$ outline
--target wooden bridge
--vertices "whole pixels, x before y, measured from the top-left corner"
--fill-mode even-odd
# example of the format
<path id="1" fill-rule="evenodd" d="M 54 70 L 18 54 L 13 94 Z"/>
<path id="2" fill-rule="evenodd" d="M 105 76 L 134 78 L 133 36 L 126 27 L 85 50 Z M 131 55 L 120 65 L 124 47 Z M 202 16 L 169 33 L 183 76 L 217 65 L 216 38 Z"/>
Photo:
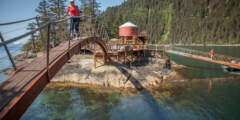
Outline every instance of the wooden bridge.
<path id="1" fill-rule="evenodd" d="M 114 50 L 111 45 L 106 44 L 106 39 L 104 36 L 103 31 L 96 27 L 96 31 L 90 31 L 91 34 L 86 37 L 82 37 L 78 40 L 70 40 L 69 37 L 67 41 L 63 42 L 56 47 L 50 48 L 50 28 L 52 24 L 56 24 L 71 19 L 69 18 L 62 20 L 57 20 L 51 21 L 41 26 L 34 30 L 9 40 L 5 41 L 1 33 L 0 32 L 0 37 L 2 41 L 0 45 L 4 47 L 15 71 L 9 78 L 0 83 L 0 119 L 6 119 L 10 120 L 15 119 L 19 119 L 31 104 L 38 95 L 45 87 L 55 75 L 70 58 L 74 55 L 79 53 L 81 49 L 89 49 L 93 52 L 94 64 L 96 68 L 96 61 L 99 59 L 103 60 L 103 62 L 111 62 L 114 58 L 118 62 L 122 60 L 122 58 L 124 62 L 132 62 L 135 56 L 136 60 L 140 56 L 144 56 L 146 51 L 151 49 L 151 45 L 129 45 L 119 44 L 115 46 L 117 46 Z M 47 33 L 46 50 L 45 54 L 41 56 L 36 58 L 30 63 L 21 68 L 17 68 L 7 47 L 8 44 L 19 40 L 34 33 L 39 31 L 42 38 L 41 29 L 47 28 L 48 35 Z M 22 20 L 8 23 L 0 24 L 1 25 L 6 25 L 19 23 L 35 19 L 33 18 L 29 18 L 31 19 Z M 159 50 L 160 46 L 156 47 L 155 48 Z M 103 28 L 102 25 L 98 27 Z M 94 23 L 100 23 L 99 21 Z M 98 26 L 97 24 L 93 26 Z M 130 48 L 132 49 L 125 49 Z"/>
<path id="2" fill-rule="evenodd" d="M 208 53 L 195 50 L 188 49 L 179 47 L 175 47 L 170 50 L 167 50 L 166 52 L 179 55 L 191 58 L 196 59 L 203 61 L 211 62 L 212 63 L 216 63 L 222 65 L 228 66 L 236 69 L 240 69 L 240 60 L 239 58 L 235 58 L 230 56 L 225 56 L 217 54 L 215 55 L 214 59 L 211 59 L 209 54 Z M 235 60 L 236 62 L 237 63 L 233 63 L 230 61 Z"/>
<path id="3" fill-rule="evenodd" d="M 65 42 L 54 48 L 50 50 L 49 59 L 49 65 L 50 66 L 46 67 L 46 59 L 47 59 L 45 55 L 37 58 L 29 64 L 18 70 L 6 80 L 3 81 L 0 85 L 0 109 L 1 107 L 0 119 L 13 119 L 20 118 L 21 116 L 28 107 L 42 90 L 49 82 L 50 80 L 73 55 L 79 53 L 81 48 L 81 46 L 85 46 L 86 44 L 95 43 L 100 45 L 103 49 L 106 52 L 99 39 L 100 38 L 94 37 L 86 37 L 76 41 L 77 40 L 71 42 L 70 48 L 68 48 L 68 42 Z"/>

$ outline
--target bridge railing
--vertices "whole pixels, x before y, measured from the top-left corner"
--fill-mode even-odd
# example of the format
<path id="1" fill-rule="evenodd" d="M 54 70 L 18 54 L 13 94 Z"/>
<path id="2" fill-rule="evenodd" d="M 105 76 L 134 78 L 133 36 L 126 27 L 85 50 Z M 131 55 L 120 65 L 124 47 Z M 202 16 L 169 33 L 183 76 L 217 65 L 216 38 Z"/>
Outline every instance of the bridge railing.
<path id="1" fill-rule="evenodd" d="M 0 23 L 0 26 L 4 26 L 9 25 L 21 23 L 33 20 L 36 20 L 39 26 L 35 29 L 13 38 L 6 40 L 4 38 L 1 32 L 0 33 L 0 37 L 1 41 L 0 43 L 0 47 L 4 47 L 5 50 L 8 56 L 15 71 L 19 70 L 18 66 L 16 65 L 12 55 L 11 54 L 8 48 L 8 45 L 12 43 L 23 39 L 34 34 L 34 33 L 38 33 L 41 38 L 46 37 L 46 41 L 44 42 L 45 46 L 45 52 L 46 56 L 42 56 L 43 61 L 39 61 L 41 62 L 35 64 L 46 64 L 46 66 L 43 66 L 43 69 L 40 69 L 38 73 L 34 76 L 31 77 L 34 78 L 40 74 L 43 70 L 47 70 L 48 75 L 49 77 L 49 65 L 61 56 L 65 51 L 65 50 L 69 49 L 72 43 L 71 40 L 69 32 L 68 35 L 68 45 L 60 49 L 63 49 L 56 55 L 51 54 L 50 49 L 51 49 L 51 45 L 50 43 L 52 38 L 51 32 L 55 32 L 52 29 L 56 24 L 65 22 L 70 23 L 71 23 L 71 18 L 74 18 L 72 17 L 68 17 L 63 19 L 57 20 L 56 17 L 43 18 L 49 20 L 48 22 L 40 26 L 40 21 L 38 21 L 42 18 L 38 16 L 36 17 L 12 22 L 4 23 Z M 79 30 L 83 33 L 79 35 L 81 36 L 80 37 L 85 33 L 91 36 L 100 36 L 102 40 L 103 39 L 108 39 L 108 36 L 105 29 L 102 21 L 99 21 L 99 19 L 95 17 L 87 16 L 81 16 L 77 17 L 83 20 L 87 21 L 91 21 L 94 27 L 93 29 L 89 30 L 86 25 L 82 22 L 80 22 L 80 24 L 82 23 L 82 28 Z M 8 101 L 0 106 L 0 111 L 7 105 L 10 101 Z M 42 31 L 44 28 L 47 33 L 43 35 Z M 25 84 L 20 90 L 24 89 Z M 69 26 L 66 26 L 68 30 Z M 56 49 L 54 48 L 52 48 L 52 49 Z"/>
<path id="2" fill-rule="evenodd" d="M 79 18 L 83 21 L 91 21 L 92 28 L 89 30 L 85 24 L 82 24 L 82 29 L 80 29 L 80 31 L 82 34 L 86 34 L 85 33 L 89 36 L 98 36 L 104 39 L 109 40 L 108 35 L 105 29 L 104 28 L 104 22 L 98 20 L 100 19 L 96 17 L 87 16 L 69 17 L 62 19 L 58 20 L 57 18 L 59 18 L 57 16 L 49 17 L 43 17 L 37 16 L 35 17 L 29 18 L 27 19 L 10 22 L 4 23 L 0 23 L 0 26 L 5 26 L 15 24 L 17 24 L 33 20 L 36 20 L 38 27 L 35 29 L 13 38 L 6 40 L 4 38 L 1 32 L 0 33 L 0 37 L 1 41 L 0 43 L 0 47 L 4 47 L 4 48 L 15 71 L 18 70 L 18 69 L 8 48 L 8 45 L 12 43 L 17 41 L 22 40 L 22 39 L 32 35 L 35 33 L 39 33 L 40 39 L 42 39 L 45 37 L 46 37 L 46 41 L 44 41 L 46 53 L 46 65 L 47 69 L 49 65 L 49 57 L 51 45 L 51 39 L 54 37 L 50 34 L 53 32 L 54 32 L 54 26 L 60 23 L 66 22 L 68 24 L 72 22 L 72 18 Z M 72 39 L 69 33 L 68 34 L 68 48 L 65 49 L 69 49 L 71 44 L 71 39 Z M 40 19 L 45 19 L 49 21 L 44 24 L 43 23 L 40 27 Z M 43 35 L 42 31 L 44 28 L 47 33 Z M 69 28 L 69 26 L 66 26 L 66 30 L 67 28 L 69 32 Z M 70 29 L 71 29 L 71 25 L 70 24 Z M 82 23 L 84 22 L 80 22 L 80 24 Z M 80 36 L 81 38 L 81 33 Z"/>

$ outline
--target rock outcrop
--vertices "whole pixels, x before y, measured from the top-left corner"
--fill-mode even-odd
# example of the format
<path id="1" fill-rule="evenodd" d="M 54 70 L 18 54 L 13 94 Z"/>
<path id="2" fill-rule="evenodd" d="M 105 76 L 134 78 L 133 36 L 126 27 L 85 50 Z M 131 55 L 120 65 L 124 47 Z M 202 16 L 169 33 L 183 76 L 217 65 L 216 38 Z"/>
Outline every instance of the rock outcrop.
<path id="1" fill-rule="evenodd" d="M 70 61 L 70 62 L 65 65 L 57 74 L 51 81 L 52 82 L 74 82 L 84 84 L 97 85 L 101 85 L 106 87 L 129 88 L 133 88 L 150 87 L 157 86 L 163 83 L 167 80 L 172 79 L 176 76 L 176 72 L 172 70 L 163 69 L 163 67 L 164 61 L 160 59 L 156 59 L 152 62 L 147 60 L 143 60 L 139 63 L 135 63 L 135 65 L 130 70 L 127 66 L 120 64 L 113 64 L 103 65 L 103 63 L 98 63 L 96 70 L 93 66 L 93 61 L 92 56 L 86 55 L 75 55 Z"/>

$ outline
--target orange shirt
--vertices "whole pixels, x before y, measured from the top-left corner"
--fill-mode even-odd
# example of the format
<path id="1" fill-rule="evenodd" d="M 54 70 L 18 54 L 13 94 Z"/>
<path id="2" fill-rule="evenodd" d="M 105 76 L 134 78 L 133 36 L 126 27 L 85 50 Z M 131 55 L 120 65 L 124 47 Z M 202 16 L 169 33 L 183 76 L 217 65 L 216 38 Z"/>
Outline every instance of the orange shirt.
<path id="1" fill-rule="evenodd" d="M 67 8 L 67 13 L 71 12 L 70 13 L 70 15 L 73 16 L 79 16 L 78 6 L 74 5 L 74 6 L 69 5 Z"/>
<path id="2" fill-rule="evenodd" d="M 215 54 L 213 49 L 212 51 L 211 49 L 210 54 L 210 55 L 214 55 Z"/>

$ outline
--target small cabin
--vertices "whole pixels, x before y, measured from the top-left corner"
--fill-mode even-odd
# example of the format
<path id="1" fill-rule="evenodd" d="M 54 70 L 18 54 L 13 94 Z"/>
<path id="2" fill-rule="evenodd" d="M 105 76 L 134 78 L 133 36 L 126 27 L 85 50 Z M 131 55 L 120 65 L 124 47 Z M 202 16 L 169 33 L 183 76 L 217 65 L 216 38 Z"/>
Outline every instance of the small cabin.
<path id="1" fill-rule="evenodd" d="M 141 44 L 139 39 L 138 36 L 139 30 L 137 26 L 130 22 L 128 22 L 124 24 L 119 27 L 119 36 L 122 44 Z"/>

